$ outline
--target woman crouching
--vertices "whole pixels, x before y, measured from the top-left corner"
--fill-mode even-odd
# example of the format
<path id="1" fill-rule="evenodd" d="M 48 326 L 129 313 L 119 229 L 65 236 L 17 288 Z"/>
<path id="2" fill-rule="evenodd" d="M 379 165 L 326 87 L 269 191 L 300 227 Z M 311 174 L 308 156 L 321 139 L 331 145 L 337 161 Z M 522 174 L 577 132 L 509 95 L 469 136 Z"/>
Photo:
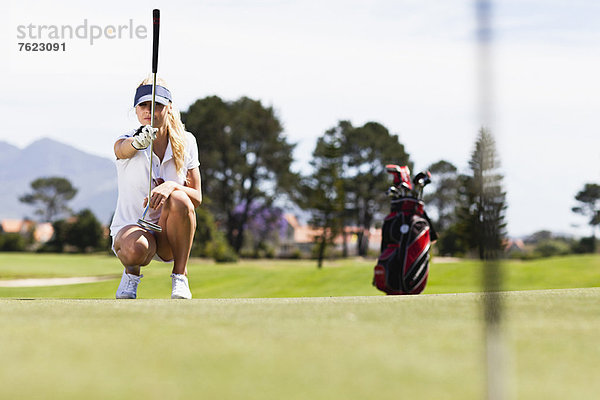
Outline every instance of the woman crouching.
<path id="1" fill-rule="evenodd" d="M 141 277 L 141 267 L 149 264 L 152 259 L 173 263 L 171 299 L 192 299 L 187 276 L 187 265 L 196 226 L 195 208 L 201 204 L 202 198 L 197 144 L 193 135 L 185 130 L 178 111 L 173 105 L 171 94 L 162 81 L 156 86 L 154 124 L 150 127 L 151 119 L 152 79 L 146 79 L 137 88 L 134 100 L 135 111 L 141 127 L 117 138 L 114 147 L 118 180 L 118 197 L 116 209 L 110 229 L 113 242 L 113 250 L 124 266 L 124 272 L 116 294 L 116 299 L 135 299 Z M 147 230 L 137 224 L 146 205 L 150 205 L 145 220 L 158 225 L 163 229 L 159 232 Z M 150 159 L 152 163 L 152 191 L 148 200 Z"/>

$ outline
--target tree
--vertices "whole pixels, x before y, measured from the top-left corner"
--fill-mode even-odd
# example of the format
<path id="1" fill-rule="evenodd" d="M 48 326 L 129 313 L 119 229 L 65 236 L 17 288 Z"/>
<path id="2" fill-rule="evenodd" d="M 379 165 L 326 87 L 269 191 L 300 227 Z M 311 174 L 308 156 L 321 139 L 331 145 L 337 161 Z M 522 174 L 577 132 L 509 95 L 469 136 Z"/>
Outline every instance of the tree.
<path id="1" fill-rule="evenodd" d="M 196 101 L 182 116 L 188 130 L 194 133 L 198 143 L 203 179 L 203 191 L 211 200 L 211 210 L 217 220 L 224 220 L 227 240 L 238 254 L 242 247 L 246 223 L 252 217 L 251 210 L 254 202 L 271 203 L 277 194 L 284 194 L 292 190 L 298 179 L 290 170 L 294 145 L 287 142 L 282 127 L 272 107 L 264 107 L 261 102 L 244 97 L 232 102 L 225 102 L 215 95 Z M 240 215 L 234 215 L 234 208 L 240 204 L 245 204 Z"/>
<path id="2" fill-rule="evenodd" d="M 25 237 L 19 233 L 15 232 L 5 233 L 0 231 L 0 251 L 7 252 L 18 252 L 25 251 L 27 243 Z"/>
<path id="3" fill-rule="evenodd" d="M 54 232 L 53 237 L 38 250 L 42 252 L 63 252 L 66 246 L 71 246 L 79 252 L 83 252 L 106 249 L 108 238 L 105 234 L 103 226 L 89 209 L 84 209 L 71 218 L 57 220 L 52 223 Z"/>
<path id="4" fill-rule="evenodd" d="M 191 256 L 198 257 L 209 257 L 218 262 L 233 262 L 237 261 L 237 255 L 227 242 L 223 234 L 218 228 L 213 216 L 206 207 L 201 207 L 196 210 L 196 230 L 191 251 Z"/>
<path id="5" fill-rule="evenodd" d="M 572 208 L 573 212 L 589 218 L 588 223 L 592 229 L 592 237 L 595 241 L 595 231 L 598 225 L 600 225 L 600 185 L 592 183 L 586 183 L 581 191 L 578 192 L 575 198 L 579 204 L 578 206 Z"/>
<path id="6" fill-rule="evenodd" d="M 459 190 L 459 196 L 463 205 L 459 210 L 458 215 L 462 239 L 470 249 L 477 249 L 480 260 L 493 260 L 498 258 L 505 235 L 505 224 L 504 220 L 506 208 L 505 193 L 502 188 L 503 177 L 498 171 L 500 164 L 493 135 L 487 130 L 482 127 L 478 135 L 469 165 L 472 174 L 468 176 L 460 176 L 461 186 Z"/>
<path id="7" fill-rule="evenodd" d="M 52 224 L 53 228 L 53 236 L 48 242 L 44 243 L 38 251 L 43 252 L 53 252 L 59 253 L 63 252 L 64 247 L 67 242 L 67 237 L 68 233 L 69 225 L 65 219 L 55 220 Z"/>
<path id="8" fill-rule="evenodd" d="M 424 196 L 424 200 L 428 207 L 436 209 L 435 215 L 434 224 L 437 231 L 441 233 L 450 227 L 456 220 L 456 215 L 455 210 L 457 206 L 457 199 L 459 183 L 457 168 L 451 163 L 445 160 L 442 160 L 430 165 L 428 169 L 432 175 L 432 184 L 428 194 Z"/>
<path id="9" fill-rule="evenodd" d="M 244 228 L 246 233 L 246 241 L 251 250 L 253 258 L 258 258 L 265 255 L 270 256 L 274 255 L 273 248 L 269 246 L 269 243 L 273 245 L 277 243 L 281 237 L 285 235 L 285 231 L 287 227 L 287 223 L 283 216 L 283 209 L 267 204 L 255 202 L 250 211 L 250 216 Z M 239 204 L 234 211 L 236 216 L 240 216 L 245 208 L 245 204 Z"/>
<path id="10" fill-rule="evenodd" d="M 75 215 L 74 220 L 68 224 L 66 235 L 66 243 L 77 248 L 79 252 L 85 252 L 91 250 L 97 250 L 103 247 L 103 241 L 106 239 L 102 225 L 95 216 L 90 209 L 84 209 Z"/>
<path id="11" fill-rule="evenodd" d="M 528 236 L 524 239 L 524 242 L 530 244 L 538 244 L 542 242 L 551 240 L 555 238 L 553 233 L 551 231 L 545 230 L 541 230 L 533 233 Z"/>
<path id="12" fill-rule="evenodd" d="M 376 122 L 368 122 L 361 127 L 353 127 L 349 121 L 340 121 L 337 127 L 331 129 L 339 131 L 341 143 L 343 174 L 345 186 L 347 215 L 359 228 L 357 246 L 359 255 L 366 255 L 369 245 L 368 235 L 366 234 L 374 224 L 375 216 L 387 210 L 388 205 L 385 194 L 390 182 L 385 166 L 389 164 L 408 165 L 412 170 L 412 164 L 409 160 L 409 156 L 404 147 L 400 142 L 397 135 L 392 135 L 387 128 Z"/>
<path id="13" fill-rule="evenodd" d="M 342 139 L 341 132 L 334 128 L 327 131 L 317 142 L 311 163 L 314 170 L 312 174 L 303 178 L 300 185 L 298 202 L 301 208 L 309 211 L 311 215 L 310 224 L 321 232 L 316 237 L 318 267 L 321 269 L 327 246 L 333 243 L 333 239 L 338 235 L 342 228 L 342 217 L 345 203 L 344 182 L 342 178 Z"/>
<path id="14" fill-rule="evenodd" d="M 464 251 L 464 247 L 460 241 L 460 237 L 457 233 L 457 217 L 458 197 L 460 182 L 457 168 L 451 163 L 445 160 L 441 160 L 430 165 L 428 169 L 432 174 L 432 187 L 428 189 L 428 194 L 423 197 L 428 210 L 434 210 L 433 214 L 429 213 L 433 220 L 432 222 L 438 234 L 438 239 L 436 245 L 437 251 L 443 255 L 452 255 L 460 253 Z"/>
<path id="15" fill-rule="evenodd" d="M 31 184 L 32 192 L 19 197 L 19 201 L 36 207 L 35 214 L 42 216 L 42 221 L 47 222 L 51 222 L 63 214 L 67 213 L 71 213 L 71 209 L 67 206 L 67 202 L 73 198 L 77 194 L 77 189 L 73 187 L 68 179 L 60 177 L 44 177 L 34 180 Z"/>

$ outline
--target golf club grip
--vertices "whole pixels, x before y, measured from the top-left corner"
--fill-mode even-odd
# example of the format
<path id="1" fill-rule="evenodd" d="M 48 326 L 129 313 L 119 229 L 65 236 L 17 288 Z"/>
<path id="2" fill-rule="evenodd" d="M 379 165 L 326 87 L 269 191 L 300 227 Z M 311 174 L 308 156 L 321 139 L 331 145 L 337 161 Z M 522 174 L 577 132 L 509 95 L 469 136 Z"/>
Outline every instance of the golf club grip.
<path id="1" fill-rule="evenodd" d="M 157 74 L 158 60 L 159 35 L 160 21 L 160 9 L 153 9 L 153 42 L 152 65 L 152 72 Z"/>

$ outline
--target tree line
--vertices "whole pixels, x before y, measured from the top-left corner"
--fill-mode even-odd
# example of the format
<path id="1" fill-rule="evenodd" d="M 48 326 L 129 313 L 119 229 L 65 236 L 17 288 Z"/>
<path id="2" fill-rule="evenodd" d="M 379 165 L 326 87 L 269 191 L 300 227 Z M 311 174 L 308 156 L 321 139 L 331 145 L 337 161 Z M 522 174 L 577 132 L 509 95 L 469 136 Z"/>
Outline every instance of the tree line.
<path id="1" fill-rule="evenodd" d="M 285 210 L 299 210 L 317 231 L 313 255 L 321 261 L 327 254 L 335 237 L 345 237 L 341 257 L 348 254 L 347 227 L 354 227 L 356 253 L 363 256 L 368 254 L 370 228 L 379 227 L 390 206 L 385 193 L 391 182 L 385 168 L 386 164 L 407 165 L 412 170 L 414 163 L 399 137 L 377 122 L 368 122 L 361 126 L 354 126 L 351 121 L 343 120 L 325 131 L 317 140 L 308 169 L 302 172 L 292 171 L 294 145 L 284 134 L 284 129 L 272 106 L 264 106 L 261 101 L 243 97 L 233 101 L 226 101 L 217 96 L 209 96 L 193 103 L 182 115 L 187 130 L 193 133 L 197 140 L 201 165 L 203 204 L 197 211 L 197 228 L 192 255 L 213 257 L 223 261 L 235 260 L 239 255 L 272 256 L 272 245 L 276 245 L 278 233 L 285 229 L 282 219 Z M 443 255 L 471 255 L 481 258 L 489 257 L 486 251 L 500 251 L 506 236 L 505 228 L 506 196 L 500 162 L 492 132 L 482 126 L 475 138 L 468 171 L 459 174 L 458 168 L 445 159 L 428 166 L 433 176 L 433 184 L 424 200 L 439 236 L 437 252 Z M 85 235 L 76 233 L 79 220 L 91 222 L 89 210 L 81 211 L 74 220 L 58 219 L 60 213 L 70 214 L 64 206 L 76 189 L 64 183 L 45 178 L 54 193 L 38 181 L 32 182 L 32 192 L 23 196 L 20 200 L 33 205 L 42 203 L 37 212 L 44 219 L 55 223 L 54 249 L 66 244 L 80 250 L 103 247 L 108 244 L 78 244 L 73 242 Z M 578 204 L 572 211 L 588 216 L 593 230 L 600 222 L 599 212 L 600 190 L 597 184 L 588 184 L 576 197 Z"/>
<path id="2" fill-rule="evenodd" d="M 344 120 L 327 130 L 317 140 L 310 163 L 310 170 L 299 173 L 291 170 L 294 145 L 283 135 L 283 128 L 272 107 L 265 106 L 259 101 L 243 97 L 235 101 L 224 101 L 215 95 L 197 101 L 181 116 L 188 130 L 196 136 L 201 162 L 203 192 L 207 198 L 206 207 L 222 225 L 228 243 L 237 255 L 243 250 L 246 231 L 257 215 L 256 211 L 275 207 L 290 208 L 297 207 L 309 215 L 309 224 L 319 232 L 315 238 L 315 257 L 321 262 L 334 238 L 344 235 L 343 256 L 347 254 L 346 227 L 355 228 L 357 255 L 366 256 L 369 248 L 369 233 L 372 227 L 379 227 L 390 206 L 385 194 L 390 182 L 385 166 L 389 164 L 407 165 L 412 169 L 414 164 L 399 137 L 377 122 L 368 122 L 361 126 L 355 126 L 349 121 Z M 427 200 L 437 209 L 436 223 L 443 239 L 441 251 L 453 254 L 474 252 L 485 258 L 484 249 L 500 249 L 505 233 L 504 217 L 506 208 L 499 159 L 492 133 L 482 127 L 478 134 L 470 163 L 471 174 L 457 175 L 457 168 L 447 161 L 441 161 L 431 166 L 433 174 L 439 172 L 444 177 Z"/>

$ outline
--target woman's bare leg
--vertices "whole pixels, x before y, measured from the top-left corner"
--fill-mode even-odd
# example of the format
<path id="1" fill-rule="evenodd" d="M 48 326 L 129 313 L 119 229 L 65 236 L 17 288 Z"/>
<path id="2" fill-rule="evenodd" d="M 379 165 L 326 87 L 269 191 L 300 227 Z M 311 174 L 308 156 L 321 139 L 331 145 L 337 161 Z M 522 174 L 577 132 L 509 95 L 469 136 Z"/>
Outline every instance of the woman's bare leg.
<path id="1" fill-rule="evenodd" d="M 196 218 L 193 204 L 185 192 L 177 190 L 171 193 L 164 206 L 160 216 L 159 225 L 163 228 L 162 232 L 156 234 L 157 240 L 157 254 L 164 260 L 174 260 L 173 273 L 187 275 L 187 265 L 196 227 Z"/>
<path id="2" fill-rule="evenodd" d="M 120 230 L 115 239 L 114 245 L 117 256 L 125 268 L 128 274 L 136 275 L 140 275 L 140 267 L 149 264 L 156 252 L 157 247 L 156 240 L 153 235 L 137 225 L 128 225 Z"/>

